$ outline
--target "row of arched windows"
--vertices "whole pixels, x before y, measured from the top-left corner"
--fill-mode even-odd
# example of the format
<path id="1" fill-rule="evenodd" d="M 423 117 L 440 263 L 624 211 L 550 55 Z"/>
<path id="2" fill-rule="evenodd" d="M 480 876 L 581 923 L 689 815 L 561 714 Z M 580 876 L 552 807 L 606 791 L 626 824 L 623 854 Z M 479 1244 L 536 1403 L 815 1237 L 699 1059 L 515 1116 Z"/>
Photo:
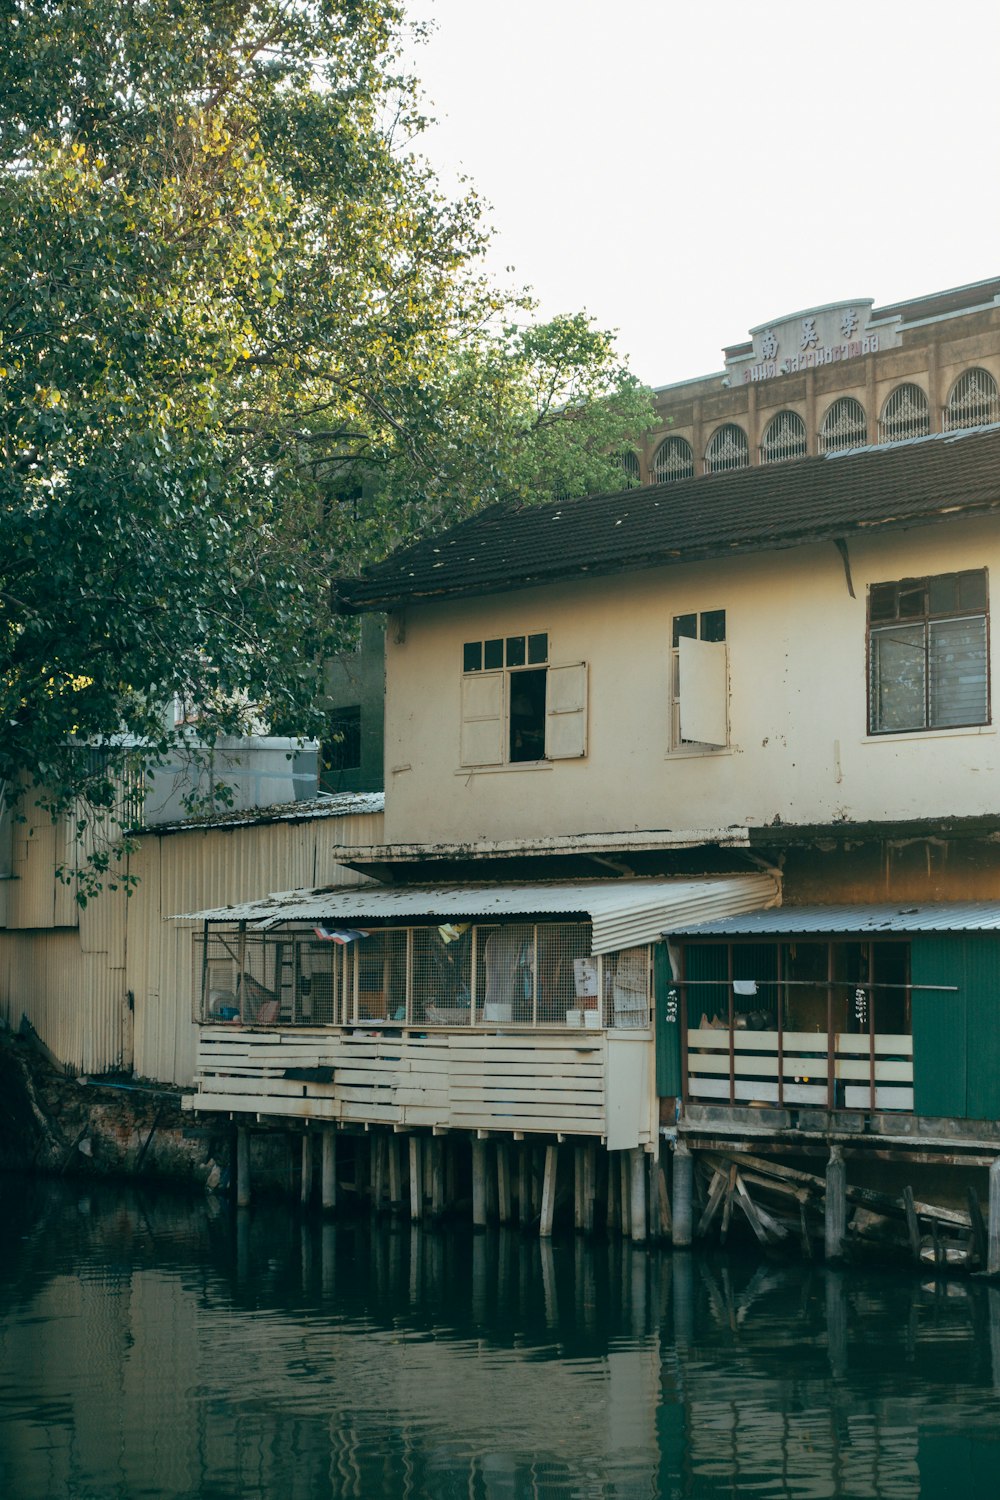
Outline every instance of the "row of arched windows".
<path id="1" fill-rule="evenodd" d="M 953 388 L 944 412 L 944 431 L 981 427 L 1000 421 L 1000 393 L 993 375 L 980 367 L 964 372 Z M 878 425 L 878 443 L 886 443 L 930 435 L 930 414 L 927 396 L 919 386 L 908 382 L 895 388 L 884 402 Z M 819 434 L 820 453 L 840 452 L 868 444 L 866 410 L 856 398 L 844 396 L 835 401 L 826 412 Z M 806 456 L 807 449 L 806 427 L 800 415 L 790 409 L 777 413 L 767 425 L 760 446 L 760 464 L 772 464 Z M 736 423 L 724 423 L 712 433 L 705 455 L 705 472 L 718 473 L 750 466 L 750 450 L 746 432 Z M 651 481 L 658 483 L 690 478 L 696 473 L 693 448 L 683 437 L 666 437 L 657 450 L 651 464 Z M 639 464 L 634 454 L 628 454 L 627 483 L 639 483 Z"/>

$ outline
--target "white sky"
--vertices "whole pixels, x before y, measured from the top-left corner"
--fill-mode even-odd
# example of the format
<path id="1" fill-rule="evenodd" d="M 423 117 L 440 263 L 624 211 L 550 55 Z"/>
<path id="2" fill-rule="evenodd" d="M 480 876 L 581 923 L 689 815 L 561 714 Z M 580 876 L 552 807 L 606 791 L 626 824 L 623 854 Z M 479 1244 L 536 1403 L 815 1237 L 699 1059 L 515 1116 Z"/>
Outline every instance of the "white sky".
<path id="1" fill-rule="evenodd" d="M 868 297 L 887 303 L 1000 274 L 1000 3 L 996 0 L 839 0 L 834 6 L 803 0 L 531 0 L 407 0 L 410 19 L 434 20 L 437 33 L 412 58 L 438 123 L 422 144 L 446 183 L 462 168 L 490 203 L 497 239 L 490 266 L 533 288 L 544 316 L 586 308 L 602 326 L 619 329 L 619 347 L 639 377 L 655 386 L 722 368 L 721 347 L 745 339 L 748 328 L 823 302 Z"/>

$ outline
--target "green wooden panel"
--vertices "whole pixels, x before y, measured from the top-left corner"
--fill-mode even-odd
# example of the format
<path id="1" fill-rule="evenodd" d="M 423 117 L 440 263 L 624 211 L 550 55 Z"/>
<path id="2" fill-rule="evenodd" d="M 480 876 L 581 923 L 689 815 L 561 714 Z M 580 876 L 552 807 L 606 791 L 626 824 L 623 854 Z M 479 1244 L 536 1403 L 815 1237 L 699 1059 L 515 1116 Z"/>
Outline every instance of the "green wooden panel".
<path id="1" fill-rule="evenodd" d="M 968 1021 L 969 1009 L 966 967 L 966 939 L 960 935 L 934 934 L 915 935 L 911 944 L 911 978 L 914 985 L 959 985 L 958 994 L 916 990 L 912 997 L 912 1021 L 914 1056 L 914 1109 L 917 1114 L 938 1117 L 968 1118 Z"/>
<path id="2" fill-rule="evenodd" d="M 965 979 L 967 999 L 968 1054 L 967 1067 L 967 1107 L 969 1119 L 1000 1119 L 1000 935 L 991 933 L 969 934 L 965 940 Z"/>
<path id="3" fill-rule="evenodd" d="M 674 984 L 666 942 L 659 942 L 654 947 L 654 999 L 657 1095 L 661 1097 L 676 1097 L 682 1094 L 680 1018 L 679 992 Z"/>

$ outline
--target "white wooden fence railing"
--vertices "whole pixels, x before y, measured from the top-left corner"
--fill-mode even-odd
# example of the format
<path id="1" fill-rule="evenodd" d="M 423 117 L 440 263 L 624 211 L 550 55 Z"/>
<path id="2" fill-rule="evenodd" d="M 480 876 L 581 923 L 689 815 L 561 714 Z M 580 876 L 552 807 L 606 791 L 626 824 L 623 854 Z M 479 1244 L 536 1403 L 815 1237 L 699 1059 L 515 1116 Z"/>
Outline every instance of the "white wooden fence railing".
<path id="1" fill-rule="evenodd" d="M 649 1033 L 545 1033 L 471 1034 L 468 1030 L 412 1036 L 298 1028 L 257 1030 L 221 1026 L 202 1028 L 198 1045 L 197 1092 L 185 1101 L 186 1108 L 367 1124 L 599 1136 L 614 1150 L 646 1144 L 655 1138 L 655 1102 L 652 1091 L 652 1042 Z"/>
<path id="2" fill-rule="evenodd" d="M 759 1031 L 700 1028 L 687 1031 L 687 1094 L 692 1101 L 754 1102 L 840 1108 L 913 1111 L 912 1035 L 835 1033 L 831 1050 L 826 1033 Z"/>

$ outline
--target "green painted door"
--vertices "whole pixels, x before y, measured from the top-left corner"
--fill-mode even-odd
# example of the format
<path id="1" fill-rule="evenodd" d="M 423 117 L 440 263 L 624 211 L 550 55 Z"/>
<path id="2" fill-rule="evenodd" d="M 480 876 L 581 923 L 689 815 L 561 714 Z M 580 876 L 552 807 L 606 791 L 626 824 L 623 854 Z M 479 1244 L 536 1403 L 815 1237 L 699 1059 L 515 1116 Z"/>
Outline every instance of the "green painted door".
<path id="1" fill-rule="evenodd" d="M 656 1074 L 656 1089 L 659 1097 L 676 1097 L 682 1094 L 680 1018 L 679 992 L 673 980 L 666 942 L 658 942 L 654 949 L 654 975 Z"/>
<path id="2" fill-rule="evenodd" d="M 958 991 L 914 991 L 912 1004 L 913 1022 L 915 1108 L 917 1114 L 976 1119 L 1000 1119 L 1000 933 L 926 934 L 914 938 L 911 948 L 911 971 L 913 985 L 958 986 Z"/>

